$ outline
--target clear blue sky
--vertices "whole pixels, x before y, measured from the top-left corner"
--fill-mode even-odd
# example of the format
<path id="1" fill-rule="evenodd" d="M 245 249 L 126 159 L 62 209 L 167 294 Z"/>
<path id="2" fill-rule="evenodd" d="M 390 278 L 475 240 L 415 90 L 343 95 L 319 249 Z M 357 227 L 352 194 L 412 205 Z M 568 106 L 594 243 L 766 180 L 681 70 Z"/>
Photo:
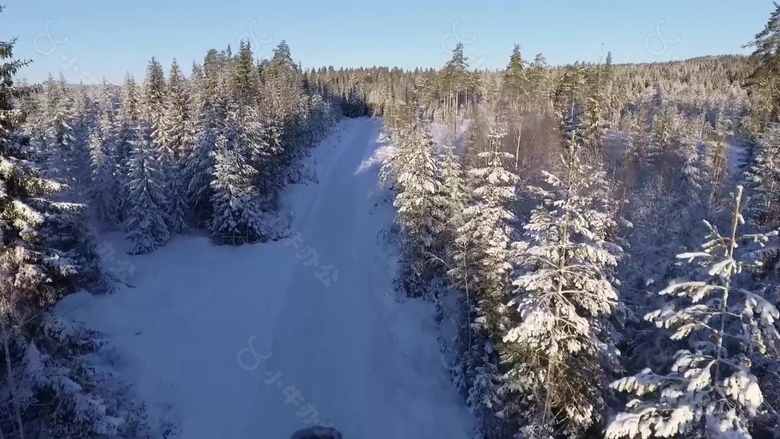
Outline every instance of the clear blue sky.
<path id="1" fill-rule="evenodd" d="M 612 51 L 615 62 L 651 62 L 713 54 L 748 52 L 740 47 L 762 29 L 773 8 L 772 1 L 756 0 L 534 0 L 450 0 L 444 1 L 406 0 L 368 1 L 346 0 L 315 1 L 309 0 L 208 0 L 3 0 L 8 7 L 0 16 L 0 39 L 18 36 L 16 55 L 36 61 L 19 75 L 35 83 L 61 71 L 69 81 L 78 81 L 80 71 L 84 78 L 105 77 L 112 82 L 120 82 L 128 72 L 141 77 L 150 58 L 155 55 L 166 67 L 175 56 L 188 74 L 193 60 L 201 61 L 208 48 L 236 47 L 238 39 L 249 37 L 258 56 L 267 57 L 282 38 L 288 42 L 294 58 L 307 66 L 360 66 L 439 67 L 445 63 L 458 39 L 463 42 L 473 66 L 495 69 L 506 65 L 514 42 L 522 45 L 524 56 L 530 60 L 541 51 L 552 65 L 582 60 L 599 61 L 602 42 L 605 51 Z"/>

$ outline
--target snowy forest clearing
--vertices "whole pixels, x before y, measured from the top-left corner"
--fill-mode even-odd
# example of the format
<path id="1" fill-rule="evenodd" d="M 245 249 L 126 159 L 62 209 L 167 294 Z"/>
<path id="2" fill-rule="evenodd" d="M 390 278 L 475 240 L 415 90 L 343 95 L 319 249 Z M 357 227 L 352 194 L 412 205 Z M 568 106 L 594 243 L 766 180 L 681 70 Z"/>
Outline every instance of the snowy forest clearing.
<path id="1" fill-rule="evenodd" d="M 472 429 L 471 419 L 440 361 L 432 304 L 411 301 L 399 306 L 392 288 L 394 252 L 378 241 L 378 234 L 392 222 L 395 212 L 390 204 L 377 204 L 379 161 L 371 158 L 383 149 L 378 141 L 380 121 L 363 118 L 343 121 L 313 154 L 319 184 L 288 186 L 284 200 L 294 215 L 294 227 L 301 239 L 235 247 L 214 246 L 207 238 L 178 236 L 155 253 L 138 256 L 121 256 L 127 245 L 119 235 L 110 236 L 120 259 L 128 259 L 135 268 L 134 289 L 122 287 L 112 295 L 92 296 L 84 292 L 68 297 L 58 305 L 58 312 L 104 333 L 121 354 L 121 373 L 137 385 L 137 391 L 152 413 L 161 416 L 170 403 L 170 417 L 180 423 L 181 438 L 286 438 L 309 422 L 332 423 L 348 438 L 468 438 Z M 329 286 L 323 271 L 331 265 Z"/>

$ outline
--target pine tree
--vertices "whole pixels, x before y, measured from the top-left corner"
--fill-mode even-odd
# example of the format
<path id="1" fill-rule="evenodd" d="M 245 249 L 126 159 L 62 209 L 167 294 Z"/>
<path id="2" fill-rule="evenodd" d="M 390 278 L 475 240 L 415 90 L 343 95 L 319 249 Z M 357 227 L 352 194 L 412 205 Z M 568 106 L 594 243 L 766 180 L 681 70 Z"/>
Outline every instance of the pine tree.
<path id="1" fill-rule="evenodd" d="M 153 57 L 148 64 L 144 86 L 144 117 L 151 128 L 151 139 L 155 164 L 164 196 L 158 203 L 159 207 L 165 212 L 166 226 L 169 233 L 174 234 L 184 230 L 184 213 L 181 209 L 181 200 L 176 190 L 178 186 L 177 164 L 175 158 L 176 154 L 174 150 L 178 145 L 174 144 L 175 140 L 168 137 L 171 132 L 166 125 L 166 109 L 169 99 L 167 86 L 162 65 Z"/>
<path id="2" fill-rule="evenodd" d="M 504 73 L 503 84 L 508 94 L 514 99 L 521 99 L 529 93 L 526 74 L 526 63 L 523 59 L 521 54 L 520 45 L 516 44 L 513 49 L 509 63 Z"/>
<path id="3" fill-rule="evenodd" d="M 570 144 L 563 156 L 563 178 L 544 172 L 551 190 L 531 186 L 531 191 L 541 196 L 544 203 L 532 212 L 530 220 L 524 227 L 526 240 L 517 244 L 519 275 L 513 283 L 517 288 L 509 305 L 517 309 L 517 323 L 503 336 L 502 360 L 512 368 L 505 376 L 506 394 L 520 394 L 520 405 L 512 404 L 506 411 L 518 417 L 525 432 L 533 437 L 544 437 L 557 434 L 560 428 L 569 437 L 579 437 L 595 423 L 600 421 L 606 408 L 606 373 L 615 368 L 609 331 L 603 320 L 617 307 L 618 295 L 612 284 L 612 271 L 617 264 L 621 249 L 607 241 L 608 232 L 615 227 L 613 217 L 602 209 L 604 201 L 597 198 L 604 190 L 606 175 L 580 164 L 574 145 Z"/>
<path id="4" fill-rule="evenodd" d="M 253 201 L 252 209 L 258 206 L 262 209 L 267 210 L 275 208 L 283 183 L 274 179 L 274 152 L 266 139 L 268 134 L 261 118 L 260 113 L 250 106 L 236 108 L 228 113 L 227 122 L 228 126 L 234 127 L 235 139 L 237 150 L 242 156 L 247 166 L 254 169 L 247 174 L 253 176 L 251 183 L 253 187 L 252 192 L 258 198 Z M 262 221 L 259 217 L 251 221 L 258 224 Z M 256 230 L 269 230 L 264 226 L 258 226 Z M 266 239 L 268 234 L 264 234 L 261 239 Z M 269 184 L 276 181 L 277 185 Z"/>
<path id="5" fill-rule="evenodd" d="M 548 69 L 549 68 L 543 55 L 540 53 L 536 55 L 527 72 L 527 76 L 529 87 L 533 91 L 535 95 L 548 101 L 550 92 L 549 88 Z"/>
<path id="6" fill-rule="evenodd" d="M 285 69 L 289 71 L 298 70 L 297 66 L 293 60 L 291 54 L 291 50 L 285 40 L 282 40 L 273 51 L 273 55 L 271 61 L 270 68 L 276 67 Z"/>
<path id="7" fill-rule="evenodd" d="M 137 129 L 138 137 L 134 140 L 130 164 L 128 200 L 129 207 L 125 223 L 126 239 L 132 243 L 130 254 L 137 254 L 150 253 L 166 243 L 170 237 L 167 222 L 166 201 L 164 192 L 163 179 L 151 139 L 151 128 L 142 124 Z"/>
<path id="8" fill-rule="evenodd" d="M 283 122 L 278 116 L 271 115 L 261 112 L 251 116 L 260 118 L 259 124 L 252 126 L 261 130 L 260 145 L 259 151 L 263 151 L 263 174 L 258 174 L 258 186 L 261 194 L 266 199 L 265 203 L 270 207 L 274 207 L 278 200 L 278 196 L 285 182 L 285 172 L 290 163 L 288 157 L 293 156 L 290 148 L 284 143 L 285 129 Z"/>
<path id="9" fill-rule="evenodd" d="M 274 50 L 272 57 L 263 70 L 263 77 L 265 88 L 266 101 L 270 103 L 269 108 L 275 112 L 275 116 L 284 121 L 291 117 L 294 109 L 301 96 L 300 71 L 292 59 L 290 48 L 283 39 Z"/>
<path id="10" fill-rule="evenodd" d="M 776 347 L 780 337 L 776 325 L 780 312 L 760 294 L 740 287 L 738 274 L 760 265 L 761 249 L 738 254 L 738 248 L 744 244 L 757 243 L 761 248 L 776 233 L 739 235 L 743 223 L 743 188 L 739 185 L 735 194 L 731 225 L 727 235 L 722 235 L 716 227 L 705 221 L 710 232 L 700 251 L 679 254 L 678 258 L 697 263 L 700 271 L 694 271 L 693 278 L 674 281 L 658 294 L 679 298 L 663 308 L 648 314 L 644 318 L 660 327 L 673 330 L 672 340 L 688 340 L 688 346 L 678 351 L 669 373 L 657 373 L 648 368 L 635 375 L 615 381 L 611 387 L 637 396 L 626 404 L 626 412 L 618 414 L 607 429 L 607 438 L 632 437 L 665 437 L 688 435 L 710 438 L 750 438 L 751 419 L 756 417 L 763 402 L 763 395 L 756 376 L 751 372 L 752 357 L 770 355 L 777 359 Z"/>
<path id="11" fill-rule="evenodd" d="M 469 66 L 467 57 L 463 53 L 464 45 L 459 41 L 453 50 L 451 59 L 445 65 L 440 72 L 442 92 L 452 100 L 452 105 L 456 114 L 460 107 L 465 96 L 460 96 L 469 90 L 472 78 L 468 71 Z"/>

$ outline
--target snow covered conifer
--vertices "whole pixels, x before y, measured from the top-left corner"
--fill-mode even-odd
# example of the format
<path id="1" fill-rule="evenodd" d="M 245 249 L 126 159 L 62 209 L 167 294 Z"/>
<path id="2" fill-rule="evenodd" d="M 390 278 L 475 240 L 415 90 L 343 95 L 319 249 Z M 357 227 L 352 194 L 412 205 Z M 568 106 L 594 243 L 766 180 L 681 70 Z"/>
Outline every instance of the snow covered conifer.
<path id="1" fill-rule="evenodd" d="M 780 44 L 780 4 L 773 2 L 775 7 L 761 32 L 757 33 L 747 46 L 755 48 L 750 57 L 752 62 L 753 70 L 746 79 L 745 84 L 748 92 L 753 98 L 755 108 L 751 108 L 760 118 L 770 123 L 780 123 L 780 94 L 777 83 L 780 78 L 780 73 L 778 44 Z"/>
<path id="2" fill-rule="evenodd" d="M 516 220 L 508 205 L 516 198 L 516 186 L 519 180 L 518 176 L 505 168 L 504 162 L 513 158 L 511 154 L 499 151 L 499 141 L 505 134 L 500 124 L 494 123 L 489 132 L 490 150 L 478 153 L 478 158 L 484 162 L 484 167 L 469 169 L 468 174 L 474 180 L 472 197 L 474 202 L 463 211 L 464 224 L 458 231 L 456 242 L 469 241 L 474 253 L 468 259 L 478 262 L 479 267 L 476 276 L 479 284 L 474 286 L 484 294 L 478 307 L 481 314 L 476 323 L 486 328 L 492 335 L 498 335 L 500 309 L 503 305 L 510 266 L 510 248 L 512 225 Z M 456 256 L 456 261 L 467 256 L 462 254 Z"/>
<path id="3" fill-rule="evenodd" d="M 171 148 L 175 162 L 181 163 L 194 146 L 193 119 L 192 115 L 193 105 L 189 86 L 175 58 L 170 67 L 168 83 L 168 98 L 165 102 L 164 123 L 164 128 L 167 132 L 166 137 L 171 143 Z"/>
<path id="4" fill-rule="evenodd" d="M 471 411 L 482 419 L 493 419 L 499 390 L 496 384 L 500 377 L 496 344 L 507 327 L 505 297 L 508 289 L 511 254 L 510 246 L 512 231 L 512 223 L 517 219 L 509 209 L 509 203 L 515 199 L 518 176 L 506 169 L 504 163 L 514 158 L 511 154 L 499 151 L 499 144 L 505 133 L 499 123 L 494 122 L 489 131 L 489 149 L 478 154 L 484 166 L 467 170 L 472 186 L 471 203 L 463 210 L 463 225 L 457 229 L 452 258 L 453 267 L 448 273 L 466 292 L 465 315 L 467 319 L 461 339 L 465 349 L 464 371 L 469 395 L 467 401 Z"/>
<path id="5" fill-rule="evenodd" d="M 184 77 L 175 59 L 171 66 L 167 94 L 165 95 L 164 106 L 156 142 L 164 178 L 169 232 L 173 234 L 183 233 L 186 229 L 186 216 L 189 209 L 184 182 L 182 177 L 185 159 L 194 146 L 194 139 L 190 100 Z"/>
<path id="6" fill-rule="evenodd" d="M 636 375 L 623 378 L 612 383 L 612 388 L 635 395 L 626 406 L 626 411 L 617 415 L 607 428 L 607 438 L 694 436 L 712 439 L 735 438 L 750 438 L 751 421 L 760 413 L 763 396 L 758 380 L 751 370 L 751 357 L 773 355 L 776 359 L 779 336 L 776 323 L 780 315 L 776 307 L 759 294 L 740 287 L 738 275 L 745 270 L 758 267 L 765 242 L 778 233 L 739 235 L 739 228 L 743 223 L 743 189 L 739 185 L 734 196 L 734 207 L 730 229 L 725 236 L 708 222 L 709 234 L 700 251 L 679 254 L 677 258 L 696 263 L 700 270 L 690 279 L 674 281 L 658 294 L 677 298 L 666 307 L 647 314 L 644 318 L 660 327 L 673 330 L 672 340 L 687 340 L 687 347 L 678 351 L 668 373 L 655 372 L 647 368 Z M 760 248 L 737 253 L 741 244 L 758 244 Z"/>
<path id="7" fill-rule="evenodd" d="M 248 164 L 256 170 L 254 184 L 262 187 L 266 179 L 270 178 L 270 169 L 273 156 L 270 150 L 270 147 L 265 137 L 266 133 L 263 126 L 259 112 L 248 106 L 231 109 L 228 113 L 226 123 L 234 133 L 236 142 L 236 147 L 239 153 L 243 155 Z"/>
<path id="8" fill-rule="evenodd" d="M 434 155 L 434 145 L 430 135 L 418 122 L 409 128 L 408 135 L 398 139 L 404 144 L 398 145 L 398 158 L 401 162 L 397 169 L 396 179 L 400 190 L 394 202 L 397 212 L 397 221 L 401 227 L 403 243 L 402 277 L 410 289 L 411 296 L 421 296 L 431 275 L 430 262 L 436 257 L 440 257 L 442 249 L 438 248 L 440 241 L 440 234 L 444 229 L 446 218 L 444 217 L 446 201 L 441 194 L 436 161 Z"/>
<path id="9" fill-rule="evenodd" d="M 195 96 L 198 103 L 199 111 L 194 122 L 194 146 L 187 155 L 182 172 L 182 179 L 189 204 L 193 222 L 199 226 L 208 227 L 213 211 L 211 202 L 213 193 L 212 184 L 214 173 L 214 154 L 217 138 L 224 130 L 228 104 L 226 100 L 229 90 L 224 76 L 215 78 L 204 78 L 196 92 Z"/>
<path id="10" fill-rule="evenodd" d="M 76 90 L 73 102 L 73 120 L 71 124 L 73 132 L 73 147 L 69 159 L 69 168 L 72 169 L 72 178 L 74 188 L 78 193 L 83 194 L 89 185 L 91 171 L 90 158 L 89 138 L 93 129 L 97 125 L 98 112 L 96 103 L 87 91 L 83 84 Z"/>
<path id="11" fill-rule="evenodd" d="M 515 44 L 508 64 L 503 77 L 503 81 L 502 85 L 509 94 L 517 99 L 529 95 L 529 87 L 526 69 L 528 63 L 522 57 L 521 49 L 519 44 Z"/>
<path id="12" fill-rule="evenodd" d="M 239 45 L 239 50 L 237 55 L 233 62 L 231 76 L 231 91 L 234 98 L 238 105 L 243 106 L 252 106 L 256 105 L 259 91 L 259 77 L 258 72 L 254 65 L 254 57 L 249 41 L 241 41 Z"/>
<path id="13" fill-rule="evenodd" d="M 448 95 L 450 100 L 449 105 L 454 105 L 453 110 L 457 113 L 462 102 L 461 94 L 469 88 L 470 84 L 471 76 L 468 70 L 469 66 L 468 59 L 464 54 L 464 45 L 460 42 L 458 42 L 452 52 L 452 56 L 441 70 L 440 75 L 441 77 L 442 91 Z"/>
<path id="14" fill-rule="evenodd" d="M 121 196 L 119 197 L 121 217 L 124 221 L 128 208 L 128 182 L 130 171 L 130 162 L 134 144 L 139 137 L 138 128 L 142 119 L 142 105 L 140 92 L 135 80 L 131 75 L 127 75 L 123 89 L 122 99 L 116 124 L 116 153 L 115 153 L 120 183 Z"/>
<path id="15" fill-rule="evenodd" d="M 129 207 L 125 221 L 126 238 L 132 243 L 131 254 L 140 254 L 152 252 L 167 242 L 171 236 L 167 226 L 166 200 L 163 191 L 163 178 L 160 171 L 159 162 L 156 158 L 151 141 L 151 129 L 147 126 L 142 125 L 137 129 L 138 137 L 134 142 L 130 160 L 128 200 Z"/>
<path id="16" fill-rule="evenodd" d="M 587 98 L 587 103 L 582 122 L 583 128 L 583 144 L 591 154 L 600 153 L 600 147 L 603 140 L 606 135 L 608 125 L 604 118 L 604 100 L 603 85 L 597 84 Z"/>
<path id="17" fill-rule="evenodd" d="M 18 126 L 23 122 L 21 112 L 14 108 L 11 97 L 22 97 L 32 90 L 13 86 L 13 74 L 28 63 L 12 59 L 13 41 L 0 43 L 0 116 L 0 273 L 0 365 L 0 438 L 76 437 L 83 438 L 128 437 L 131 423 L 138 425 L 138 414 L 105 388 L 106 378 L 104 371 L 88 368 L 83 362 L 83 356 L 99 348 L 99 343 L 91 332 L 72 326 L 67 326 L 49 311 L 55 303 L 81 286 L 99 286 L 96 254 L 84 224 L 83 205 L 52 201 L 51 196 L 64 188 L 61 184 L 41 177 L 34 163 L 39 159 L 29 154 L 27 139 L 19 135 Z"/>
<path id="18" fill-rule="evenodd" d="M 160 124 L 164 113 L 167 91 L 164 73 L 162 65 L 153 56 L 147 67 L 146 76 L 144 83 L 144 91 L 143 100 L 145 116 L 147 117 L 151 125 L 153 136 L 157 136 L 158 132 L 161 128 Z"/>
<path id="19" fill-rule="evenodd" d="M 757 145 L 757 151 L 747 172 L 747 178 L 755 194 L 751 215 L 761 229 L 768 230 L 780 226 L 780 124 L 769 124 L 758 140 Z"/>
<path id="20" fill-rule="evenodd" d="M 269 233 L 262 219 L 262 212 L 256 201 L 256 195 L 253 184 L 257 171 L 251 166 L 247 164 L 245 158 L 237 147 L 236 140 L 220 135 L 217 140 L 217 148 L 214 154 L 215 158 L 214 173 L 211 183 L 213 193 L 212 197 L 213 213 L 209 224 L 212 237 L 217 243 L 235 245 L 254 242 L 267 237 Z"/>
<path id="21" fill-rule="evenodd" d="M 50 75 L 45 86 L 45 103 L 41 122 L 45 133 L 44 144 L 48 174 L 64 183 L 71 183 L 76 171 L 72 167 L 72 158 L 75 147 L 74 130 L 72 126 L 74 118 L 74 107 L 72 97 L 63 77 L 57 82 Z"/>
<path id="22" fill-rule="evenodd" d="M 119 169 L 116 162 L 116 136 L 115 109 L 107 85 L 104 81 L 102 88 L 99 119 L 89 138 L 90 158 L 92 169 L 92 177 L 86 192 L 87 197 L 98 218 L 105 222 L 111 228 L 120 223 L 120 197 L 122 192 L 120 188 Z"/>
<path id="23" fill-rule="evenodd" d="M 456 155 L 454 146 L 447 145 L 444 152 L 437 167 L 441 183 L 440 192 L 444 200 L 444 207 L 443 218 L 445 218 L 445 229 L 441 238 L 442 245 L 446 250 L 445 258 L 449 263 L 454 252 L 452 247 L 456 236 L 456 232 L 463 224 L 463 210 L 465 209 L 467 201 L 467 191 L 464 173 L 462 167 L 461 159 Z"/>
<path id="24" fill-rule="evenodd" d="M 530 220 L 524 227 L 526 240 L 517 244 L 519 277 L 512 282 L 516 287 L 509 305 L 517 310 L 515 325 L 503 335 L 502 359 L 511 368 L 505 375 L 506 392 L 520 394 L 519 405 L 513 402 L 504 410 L 520 418 L 527 434 L 537 437 L 554 434 L 560 428 L 569 437 L 579 437 L 592 425 L 600 420 L 606 407 L 604 389 L 607 383 L 607 372 L 615 367 L 609 332 L 603 321 L 617 306 L 618 294 L 611 281 L 611 270 L 617 265 L 620 248 L 607 241 L 607 234 L 615 226 L 612 217 L 602 209 L 602 201 L 597 198 L 606 180 L 604 171 L 596 171 L 580 163 L 572 140 L 563 156 L 563 178 L 544 171 L 551 190 L 531 186 L 531 191 L 541 196 L 543 203 L 532 212 Z"/>

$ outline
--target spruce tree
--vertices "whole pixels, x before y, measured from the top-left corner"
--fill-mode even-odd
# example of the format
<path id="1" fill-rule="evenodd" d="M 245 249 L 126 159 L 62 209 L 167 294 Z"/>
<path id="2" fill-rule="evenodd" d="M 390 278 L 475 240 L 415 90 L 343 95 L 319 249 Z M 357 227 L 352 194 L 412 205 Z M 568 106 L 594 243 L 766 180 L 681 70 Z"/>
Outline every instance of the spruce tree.
<path id="1" fill-rule="evenodd" d="M 122 402 L 119 390 L 106 388 L 113 382 L 104 371 L 89 368 L 83 361 L 84 355 L 99 350 L 100 344 L 94 333 L 76 325 L 68 325 L 49 311 L 56 302 L 81 287 L 99 287 L 101 283 L 93 244 L 85 227 L 84 205 L 52 201 L 52 196 L 64 188 L 60 183 L 42 178 L 34 165 L 40 158 L 30 155 L 29 140 L 19 134 L 19 126 L 23 121 L 23 114 L 14 107 L 14 99 L 24 97 L 34 90 L 14 86 L 13 75 L 29 62 L 12 59 L 15 40 L 0 43 L 0 140 L 0 227 L 2 245 L 0 249 L 0 362 L 0 438 L 75 437 L 90 439 L 128 436 L 133 424 L 139 425 L 139 412 Z M 139 428 L 136 433 L 148 434 Z"/>
<path id="2" fill-rule="evenodd" d="M 213 190 L 211 185 L 214 173 L 214 155 L 217 138 L 223 132 L 227 115 L 227 95 L 229 91 L 224 76 L 220 78 L 211 78 L 205 77 L 196 91 L 196 98 L 198 102 L 199 112 L 195 121 L 195 142 L 194 147 L 186 157 L 182 177 L 192 214 L 192 220 L 197 226 L 207 227 L 212 216 L 213 211 L 211 202 Z"/>
<path id="3" fill-rule="evenodd" d="M 587 151 L 591 154 L 601 154 L 601 144 L 606 135 L 608 126 L 604 118 L 604 102 L 605 100 L 602 88 L 601 80 L 599 80 L 587 97 L 586 105 L 582 121 L 583 133 L 583 143 Z M 602 76 L 599 70 L 598 77 Z"/>
<path id="4" fill-rule="evenodd" d="M 42 119 L 44 133 L 44 152 L 46 159 L 48 174 L 63 183 L 73 183 L 76 172 L 73 158 L 76 147 L 73 124 L 75 117 L 74 105 L 71 92 L 68 88 L 62 76 L 58 82 L 50 75 L 45 85 L 45 101 Z"/>
<path id="5" fill-rule="evenodd" d="M 71 175 L 72 189 L 82 196 L 87 188 L 91 173 L 90 160 L 89 138 L 93 129 L 97 123 L 97 106 L 85 87 L 82 83 L 72 94 L 72 119 L 71 123 L 73 142 L 71 150 L 67 160 Z"/>
<path id="6" fill-rule="evenodd" d="M 113 104 L 112 97 L 108 89 L 108 84 L 104 81 L 101 92 L 99 120 L 89 139 L 91 168 L 92 166 L 91 180 L 86 195 L 92 208 L 100 220 L 104 221 L 110 229 L 121 223 L 120 200 L 122 193 L 120 186 L 121 179 L 119 174 L 120 170 L 116 162 L 116 141 L 116 110 Z"/>
<path id="7" fill-rule="evenodd" d="M 770 230 L 780 227 L 780 124 L 769 124 L 765 132 L 760 135 L 755 147 L 754 157 L 747 172 L 747 178 L 751 188 L 755 192 L 754 201 L 751 207 L 751 218 L 761 230 Z"/>
<path id="8" fill-rule="evenodd" d="M 508 205 L 515 199 L 518 176 L 505 169 L 504 162 L 510 160 L 512 156 L 499 150 L 499 144 L 505 133 L 499 123 L 493 122 L 489 134 L 489 149 L 478 154 L 484 166 L 467 170 L 471 183 L 471 202 L 463 212 L 463 224 L 457 231 L 453 255 L 453 267 L 448 273 L 467 293 L 465 311 L 468 320 L 462 337 L 465 347 L 464 373 L 469 394 L 467 401 L 472 412 L 482 419 L 491 419 L 495 413 L 494 407 L 498 400 L 499 361 L 496 345 L 506 327 L 506 308 L 504 297 L 508 289 L 512 252 L 510 248 L 512 225 L 516 219 Z"/>
<path id="9" fill-rule="evenodd" d="M 154 57 L 148 63 L 144 85 L 144 106 L 145 116 L 149 118 L 153 132 L 157 130 L 164 111 L 166 99 L 167 87 L 163 67 Z"/>
<path id="10" fill-rule="evenodd" d="M 446 220 L 445 229 L 440 240 L 445 251 L 445 262 L 451 264 L 454 251 L 453 244 L 457 235 L 457 231 L 463 224 L 463 212 L 468 200 L 468 195 L 463 167 L 460 158 L 456 155 L 454 146 L 445 146 L 443 154 L 437 167 L 439 178 L 441 182 L 440 195 L 445 200 L 444 216 Z"/>
<path id="11" fill-rule="evenodd" d="M 258 104 L 260 79 L 257 71 L 254 67 L 254 56 L 249 42 L 241 41 L 239 47 L 239 51 L 233 63 L 232 80 L 232 90 L 234 98 L 239 105 L 244 106 L 253 106 Z M 287 50 L 289 54 L 289 48 Z"/>
<path id="12" fill-rule="evenodd" d="M 760 119 L 761 127 L 765 122 L 775 123 L 780 122 L 780 88 L 778 84 L 780 80 L 780 53 L 778 49 L 780 45 L 780 4 L 773 2 L 775 9 L 771 14 L 763 30 L 755 35 L 753 39 L 745 46 L 754 48 L 751 57 L 754 69 L 745 81 L 745 85 L 753 98 L 757 108 L 752 108 Z"/>
<path id="13" fill-rule="evenodd" d="M 606 174 L 580 164 L 573 143 L 562 155 L 564 177 L 544 172 L 550 190 L 537 187 L 529 188 L 543 199 L 542 204 L 532 212 L 530 220 L 524 227 L 526 240 L 518 243 L 518 276 L 512 283 L 517 287 L 509 304 L 516 309 L 515 325 L 503 336 L 502 360 L 512 368 L 505 375 L 506 392 L 520 394 L 519 404 L 512 403 L 505 411 L 519 417 L 525 433 L 535 437 L 554 435 L 560 430 L 570 437 L 581 437 L 593 424 L 602 420 L 606 407 L 606 374 L 616 368 L 611 338 L 604 319 L 617 308 L 618 294 L 612 283 L 612 271 L 617 264 L 621 249 L 607 240 L 608 232 L 616 226 L 598 196 L 604 192 Z"/>
<path id="14" fill-rule="evenodd" d="M 132 246 L 129 254 L 139 254 L 150 253 L 166 243 L 170 237 L 167 222 L 166 200 L 164 192 L 163 177 L 152 141 L 152 132 L 149 126 L 142 122 L 136 129 L 137 136 L 132 145 L 131 157 L 129 163 L 128 211 L 125 221 L 125 229 L 126 237 Z"/>
<path id="15" fill-rule="evenodd" d="M 128 74 L 125 81 L 116 129 L 116 149 L 115 158 L 119 172 L 121 194 L 119 198 L 120 202 L 120 212 L 123 222 L 129 209 L 129 196 L 128 189 L 130 169 L 130 163 L 135 143 L 141 134 L 137 131 L 142 122 L 142 104 L 140 91 L 133 77 Z"/>
<path id="16" fill-rule="evenodd" d="M 745 222 L 742 212 L 744 207 L 743 188 L 739 185 L 733 196 L 734 204 L 730 228 L 725 236 L 714 226 L 705 220 L 709 233 L 700 251 L 680 253 L 677 258 L 696 264 L 689 277 L 673 281 L 658 294 L 675 298 L 667 306 L 647 314 L 644 318 L 660 327 L 672 330 L 671 340 L 688 341 L 675 355 L 673 364 L 666 373 L 646 368 L 638 374 L 615 381 L 611 387 L 636 396 L 626 404 L 626 411 L 617 415 L 607 429 L 606 438 L 693 436 L 711 438 L 750 438 L 751 421 L 757 417 L 763 401 L 763 394 L 753 370 L 753 360 L 758 357 L 777 358 L 777 348 L 780 337 L 776 324 L 780 314 L 775 306 L 758 293 L 741 287 L 739 275 L 760 266 L 765 244 L 778 233 L 740 235 L 740 228 Z M 750 248 L 751 242 L 759 248 Z M 746 244 L 747 250 L 739 251 Z"/>
<path id="17" fill-rule="evenodd" d="M 191 116 L 191 105 L 186 81 L 175 59 L 171 66 L 167 91 L 162 117 L 160 121 L 161 127 L 157 141 L 161 164 L 165 173 L 164 177 L 167 197 L 168 229 L 173 234 L 185 233 L 187 215 L 189 208 L 183 174 L 185 159 L 194 148 L 194 127 Z"/>
<path id="18" fill-rule="evenodd" d="M 408 292 L 413 296 L 421 296 L 427 287 L 433 273 L 431 261 L 443 256 L 440 234 L 444 231 L 446 220 L 445 216 L 446 201 L 441 195 L 441 187 L 434 152 L 434 144 L 428 131 L 417 122 L 406 131 L 408 135 L 397 139 L 402 143 L 397 145 L 396 181 L 400 190 L 394 202 L 397 212 L 396 220 L 401 228 L 404 253 L 401 260 L 402 276 L 406 283 Z"/>
<path id="19" fill-rule="evenodd" d="M 262 213 L 255 200 L 256 196 L 253 185 L 257 171 L 247 163 L 238 146 L 236 140 L 220 135 L 217 140 L 215 155 L 214 174 L 211 181 L 213 214 L 209 226 L 213 240 L 217 243 L 235 245 L 254 242 L 267 237 L 269 233 L 262 219 Z"/>

